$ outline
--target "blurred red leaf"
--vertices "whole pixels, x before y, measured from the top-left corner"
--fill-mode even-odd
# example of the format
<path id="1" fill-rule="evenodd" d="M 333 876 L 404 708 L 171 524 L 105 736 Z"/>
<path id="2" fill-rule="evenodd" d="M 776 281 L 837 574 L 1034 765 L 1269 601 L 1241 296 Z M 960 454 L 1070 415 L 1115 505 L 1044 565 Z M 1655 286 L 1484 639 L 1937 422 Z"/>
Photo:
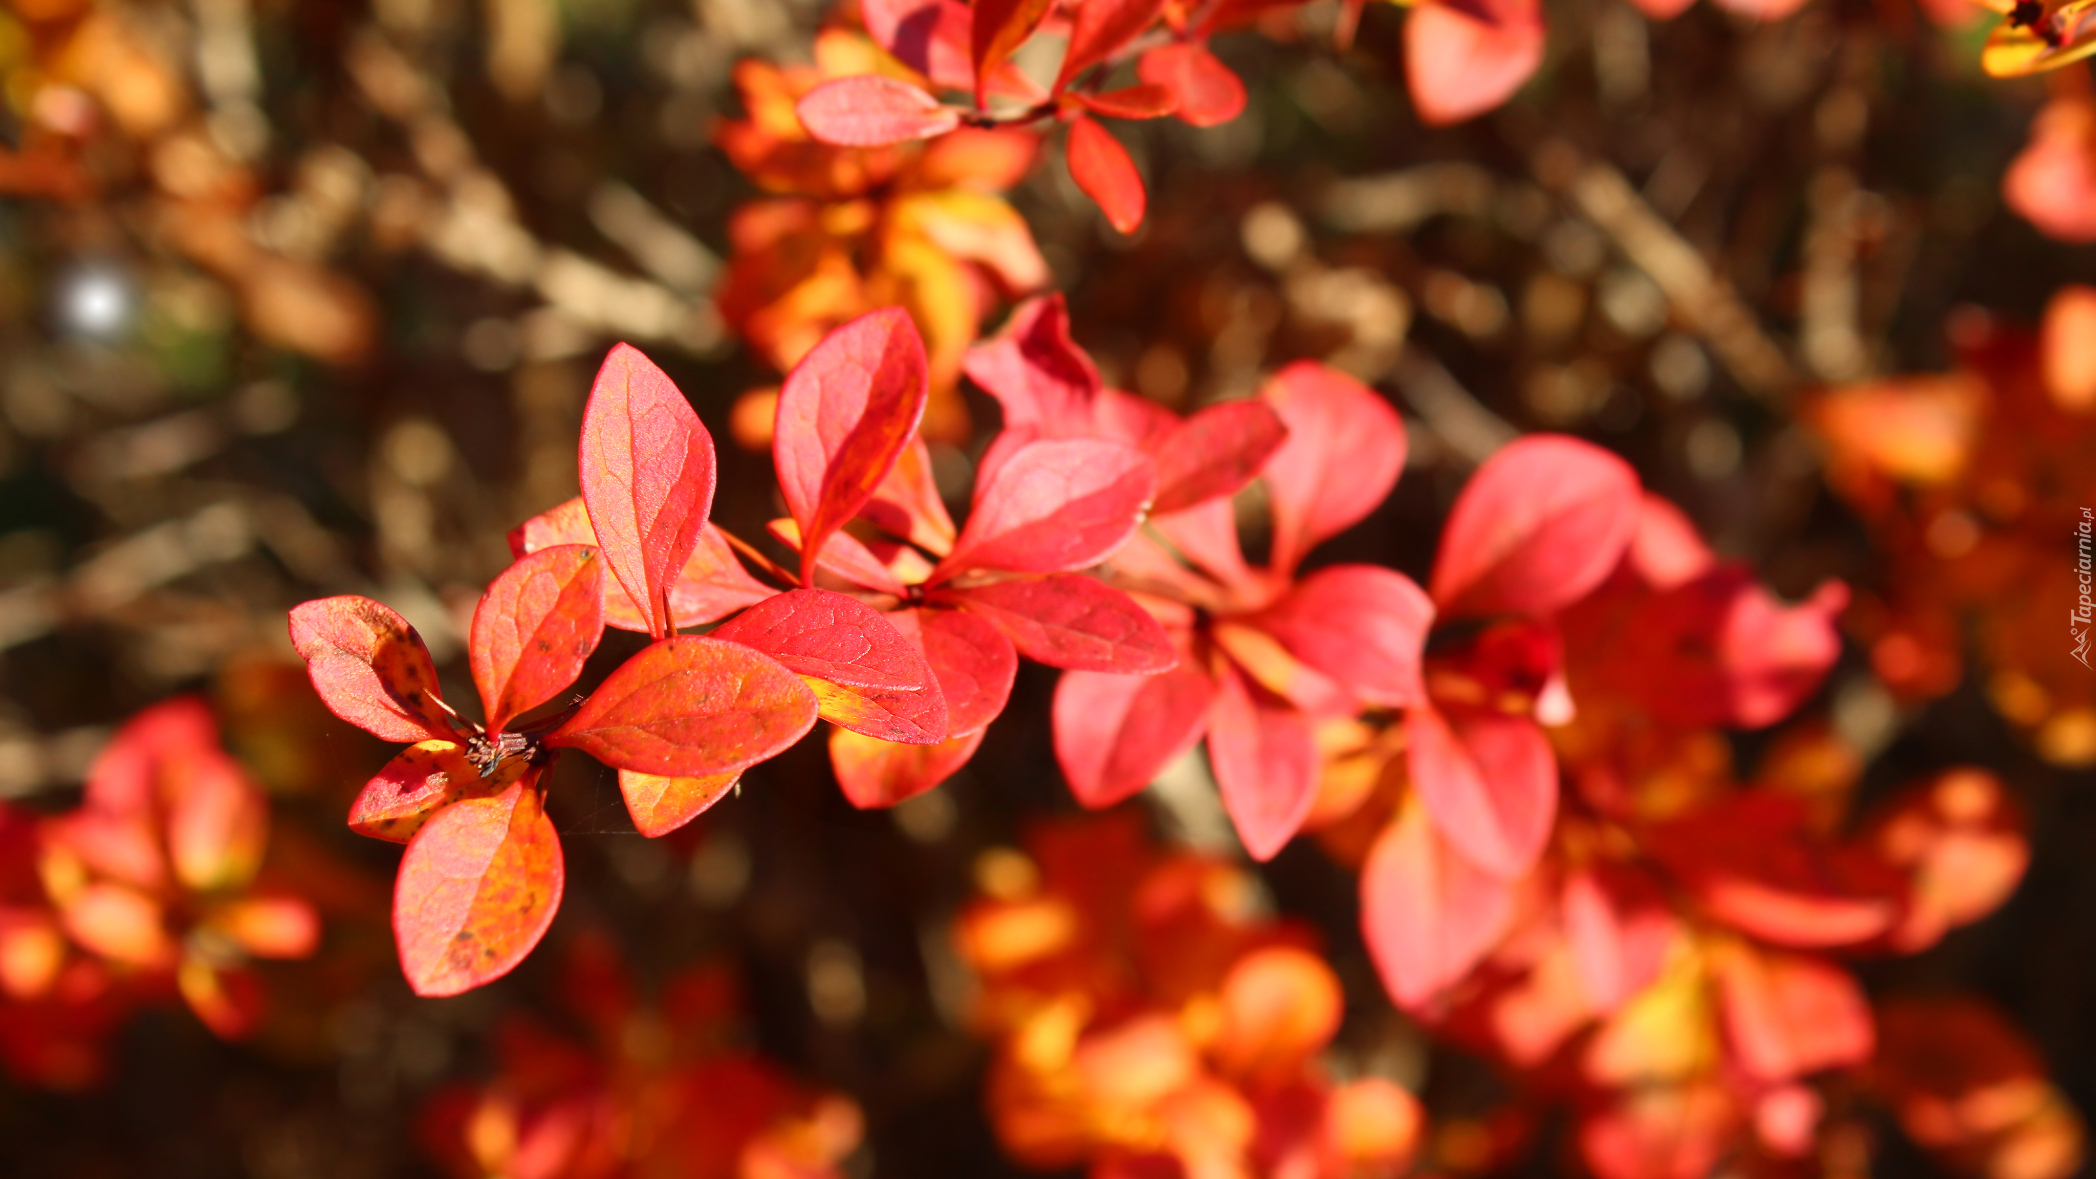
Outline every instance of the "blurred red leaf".
<path id="1" fill-rule="evenodd" d="M 546 738 L 548 745 L 577 747 L 615 768 L 673 777 L 706 777 L 737 771 L 777 754 L 809 731 L 818 715 L 815 696 L 800 679 L 771 658 L 738 644 L 710 638 L 678 636 L 656 642 L 617 668 L 568 720 Z"/>
<path id="2" fill-rule="evenodd" d="M 1446 617 L 1507 613 L 1540 615 L 1554 612 L 1585 596 L 1612 572 L 1638 526 L 1642 497 L 1637 475 L 1623 460 L 1593 445 L 1568 437 L 1548 434 L 1523 437 L 1494 453 L 1476 472 L 1454 504 L 1443 533 L 1431 583 L 1433 597 Z"/>
<path id="3" fill-rule="evenodd" d="M 637 830 L 645 837 L 657 838 L 682 827 L 729 793 L 741 776 L 741 770 L 699 777 L 661 776 L 622 769 L 618 773 L 619 790 Z"/>
<path id="4" fill-rule="evenodd" d="M 473 678 L 481 693 L 488 730 L 500 731 L 514 718 L 539 706 L 576 681 L 603 633 L 603 572 L 597 549 L 581 545 L 557 545 L 520 558 L 493 581 L 481 597 L 471 624 L 469 655 Z"/>
<path id="5" fill-rule="evenodd" d="M 1073 95 L 1076 102 L 1092 113 L 1104 117 L 1138 120 L 1162 117 L 1174 113 L 1177 107 L 1177 95 L 1167 87 L 1146 83 L 1098 93 L 1079 91 Z"/>
<path id="6" fill-rule="evenodd" d="M 564 884 L 564 868 L 558 836 L 543 810 L 535 772 L 494 796 L 458 801 L 440 811 L 415 835 L 401 861 L 394 894 L 393 923 L 403 971 L 416 994 L 426 997 L 451 996 L 487 983 L 509 972 L 542 938 L 558 908 Z"/>
<path id="7" fill-rule="evenodd" d="M 1069 41 L 1053 90 L 1060 94 L 1084 71 L 1105 61 L 1153 24 L 1166 7 L 1165 0 L 1084 0 L 1075 10 Z"/>
<path id="8" fill-rule="evenodd" d="M 931 598 L 976 613 L 1000 629 L 1023 656 L 1051 666 L 1069 669 L 1127 673 L 1151 673 L 1174 666 L 1178 658 L 1165 631 L 1152 616 L 1122 592 L 1083 575 L 1060 575 L 1014 579 L 966 588 L 935 590 Z"/>
<path id="9" fill-rule="evenodd" d="M 1288 431 L 1275 411 L 1261 400 L 1240 400 L 1206 407 L 1172 428 L 1150 451 L 1158 469 L 1158 491 L 1152 511 L 1160 516 L 1238 492 L 1255 478 L 1284 441 Z"/>
<path id="10" fill-rule="evenodd" d="M 1314 545 L 1361 520 L 1385 500 L 1404 466 L 1406 439 L 1401 418 L 1379 395 L 1344 373 L 1309 362 L 1297 362 L 1270 377 L 1259 395 L 1279 416 L 1288 433 L 1284 442 L 1272 455 L 1262 472 L 1269 489 L 1273 531 L 1271 566 L 1280 574 L 1290 573 Z"/>
<path id="11" fill-rule="evenodd" d="M 1558 766 L 1547 737 L 1532 718 L 1466 706 L 1421 704 L 1406 712 L 1407 755 L 1412 784 L 1442 833 L 1478 868 L 1513 880 L 1526 874 L 1547 844 L 1558 803 Z"/>
<path id="12" fill-rule="evenodd" d="M 321 698 L 337 716 L 385 740 L 404 743 L 452 736 L 454 729 L 449 715 L 435 703 L 438 681 L 433 664 L 418 634 L 395 611 L 365 597 L 347 595 L 304 602 L 289 613 L 291 643 L 307 664 L 309 677 Z"/>
<path id="13" fill-rule="evenodd" d="M 1137 60 L 1137 74 L 1146 82 L 1166 87 L 1177 97 L 1176 115 L 1188 124 L 1199 127 L 1216 126 L 1236 118 L 1246 106 L 1247 94 L 1241 78 L 1200 43 L 1176 43 L 1149 50 Z"/>
<path id="14" fill-rule="evenodd" d="M 1421 120 L 1429 125 L 1453 124 L 1496 108 L 1518 91 L 1543 61 L 1545 29 L 1539 0 L 1483 0 L 1461 4 L 1439 0 L 1418 5 L 1407 19 L 1403 34 L 1408 89 Z"/>
<path id="15" fill-rule="evenodd" d="M 1013 452 L 979 494 L 951 554 L 940 563 L 935 580 L 977 568 L 1026 573 L 1053 573 L 1083 568 L 1104 559 L 1124 543 L 1140 524 L 1156 490 L 1156 469 L 1146 455 L 1115 443 L 1086 439 L 1034 441 Z"/>
<path id="16" fill-rule="evenodd" d="M 1111 225 L 1122 234 L 1133 234 L 1144 221 L 1147 197 L 1143 181 L 1125 147 L 1095 119 L 1080 114 L 1070 121 L 1066 142 L 1066 164 L 1077 187 L 1098 205 Z"/>
<path id="17" fill-rule="evenodd" d="M 803 126 L 815 140 L 832 145 L 851 147 L 874 147 L 936 137 L 960 126 L 960 112 L 946 106 L 917 86 L 878 74 L 831 79 L 815 87 L 800 99 L 795 109 Z"/>
<path id="18" fill-rule="evenodd" d="M 975 99 L 979 109 L 984 103 L 989 77 L 1034 31 L 1053 5 L 1053 0 L 973 0 L 970 48 L 975 77 Z"/>
<path id="19" fill-rule="evenodd" d="M 972 13 L 965 0 L 862 0 L 858 8 L 870 36 L 897 59 L 944 88 L 973 89 L 974 75 L 970 52 Z"/>
<path id="20" fill-rule="evenodd" d="M 1434 616 L 1433 604 L 1419 587 L 1404 575 L 1377 566 L 1348 564 L 1324 568 L 1301 580 L 1286 596 L 1253 621 L 1305 663 L 1338 681 L 1367 703 L 1387 707 L 1406 707 L 1424 700 L 1420 671 L 1426 636 Z"/>
<path id="21" fill-rule="evenodd" d="M 595 536 L 612 571 L 649 624 L 647 632 L 660 639 L 673 629 L 666 594 L 701 541 L 715 488 L 715 455 L 711 437 L 673 381 L 635 348 L 621 343 L 610 352 L 597 376 L 584 412 L 579 458 L 582 495 Z"/>
<path id="22" fill-rule="evenodd" d="M 192 756 L 166 774 L 171 796 L 165 800 L 165 836 L 175 877 L 187 888 L 201 892 L 238 887 L 250 882 L 260 866 L 269 830 L 269 808 L 262 786 L 237 762 L 215 748 Z"/>
<path id="23" fill-rule="evenodd" d="M 1504 933 L 1514 913 L 1515 891 L 1510 881 L 1480 870 L 1441 840 L 1423 807 L 1415 803 L 1405 806 L 1372 846 L 1360 878 L 1363 934 L 1370 953 L 1393 1000 L 1408 1011 L 1419 1012 L 1438 995 L 1465 977 Z"/>
<path id="24" fill-rule="evenodd" d="M 885 741 L 840 727 L 831 731 L 830 751 L 833 768 L 846 799 L 861 809 L 891 806 L 936 787 L 969 761 L 980 744 L 986 731 L 982 727 L 933 745 L 905 744 Z"/>
<path id="25" fill-rule="evenodd" d="M 1586 868 L 1569 873 L 1562 888 L 1560 919 L 1582 990 L 1595 1011 L 1609 1014 L 1657 979 L 1680 929 L 1655 886 L 1637 875 L 1605 868 Z"/>
<path id="26" fill-rule="evenodd" d="M 1086 807 L 1105 807 L 1121 801 L 1148 785 L 1163 769 L 1202 738 L 1216 688 L 1211 677 L 1183 660 L 1177 667 L 1155 675 L 1120 675 L 1081 671 L 1065 671 L 1057 686 L 1052 707 L 1053 735 L 1058 762 L 1074 796 Z"/>
<path id="27" fill-rule="evenodd" d="M 1648 838 L 1652 852 L 1675 873 L 1712 916 L 1756 938 L 1781 945 L 1818 948 L 1863 944 L 1885 933 L 1896 919 L 1903 880 L 1867 853 L 1829 847 L 1813 838 L 1806 826 L 1810 816 L 1803 799 L 1760 791 L 1743 794 L 1655 829 Z"/>
<path id="28" fill-rule="evenodd" d="M 2046 235 L 2063 242 L 2080 243 L 2096 241 L 2096 99 L 2080 93 L 2053 98 L 2032 122 L 2028 144 L 2005 171 L 2001 184 L 2004 203 Z"/>
<path id="29" fill-rule="evenodd" d="M 1855 980 L 1840 967 L 1817 958 L 1760 949 L 1733 942 L 1715 957 L 1724 1025 L 1735 1058 L 1750 1074 L 1768 1081 L 1785 1080 L 1836 1067 L 1860 1064 L 1869 1059 L 1874 1049 L 1874 1031 L 1869 1004 Z"/>
<path id="30" fill-rule="evenodd" d="M 857 599 L 828 590 L 802 589 L 779 594 L 754 606 L 714 629 L 709 637 L 735 642 L 765 653 L 795 673 L 851 686 L 917 692 L 936 687 L 923 653 L 882 614 Z"/>
<path id="31" fill-rule="evenodd" d="M 781 492 L 800 530 L 803 584 L 811 584 L 816 556 L 832 533 L 861 510 L 915 436 L 928 397 L 927 370 L 922 340 L 906 312 L 892 307 L 874 311 L 828 333 L 787 376 L 779 396 L 772 450 Z"/>
<path id="32" fill-rule="evenodd" d="M 1315 800 L 1318 760 L 1311 721 L 1306 715 L 1244 680 L 1234 669 L 1226 667 L 1217 680 L 1207 736 L 1209 757 L 1222 801 L 1248 853 L 1256 860 L 1268 861 L 1295 835 Z"/>
<path id="33" fill-rule="evenodd" d="M 1626 635 L 1620 665 L 1623 675 L 1637 685 L 1639 698 L 1658 715 L 1678 724 L 1762 728 L 1788 716 L 1814 692 L 1842 650 L 1837 621 L 1849 598 L 1846 586 L 1830 582 L 1794 608 L 1780 603 L 1741 566 L 1724 565 L 1642 602 Z"/>

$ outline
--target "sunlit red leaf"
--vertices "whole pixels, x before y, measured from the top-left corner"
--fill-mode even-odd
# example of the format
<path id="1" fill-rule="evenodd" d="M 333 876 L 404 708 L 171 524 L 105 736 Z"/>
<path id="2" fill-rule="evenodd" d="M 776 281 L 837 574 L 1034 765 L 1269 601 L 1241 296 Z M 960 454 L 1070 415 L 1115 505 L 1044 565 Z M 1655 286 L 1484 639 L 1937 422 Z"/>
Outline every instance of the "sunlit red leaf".
<path id="1" fill-rule="evenodd" d="M 892 307 L 874 311 L 828 333 L 787 376 L 780 394 L 772 449 L 781 491 L 802 536 L 804 585 L 814 569 L 815 554 L 837 528 L 860 512 L 914 437 L 928 397 L 927 370 L 923 343 L 907 313 Z"/>
<path id="2" fill-rule="evenodd" d="M 315 689 L 334 714 L 385 740 L 405 743 L 452 736 L 454 728 L 448 715 L 435 703 L 438 681 L 432 662 L 418 634 L 396 612 L 370 599 L 351 595 L 308 601 L 291 610 L 289 624 L 292 643 L 305 662 Z"/>
<path id="3" fill-rule="evenodd" d="M 1407 19 L 1403 34 L 1406 76 L 1413 103 L 1422 121 L 1430 125 L 1453 124 L 1489 111 L 1506 101 L 1528 80 L 1543 60 L 1545 29 L 1539 0 L 1489 0 L 1463 5 L 1437 1 L 1417 6 Z"/>
<path id="4" fill-rule="evenodd" d="M 1107 60 L 1156 21 L 1166 7 L 1165 0 L 1086 0 L 1076 9 L 1068 46 L 1053 89 L 1060 94 L 1084 71 Z"/>
<path id="5" fill-rule="evenodd" d="M 970 42 L 971 57 L 975 75 L 975 97 L 978 108 L 984 104 L 989 76 L 1033 33 L 1052 6 L 1053 0 L 974 0 Z"/>
<path id="6" fill-rule="evenodd" d="M 1146 210 L 1147 196 L 1143 181 L 1127 149 L 1095 119 L 1081 114 L 1070 121 L 1066 142 L 1066 163 L 1075 185 L 1098 205 L 1110 224 L 1122 234 L 1131 234 L 1142 225 Z"/>
<path id="7" fill-rule="evenodd" d="M 673 628 L 665 596 L 700 542 L 715 488 L 715 457 L 712 439 L 680 391 L 662 371 L 636 349 L 621 343 L 611 351 L 598 373 L 584 412 L 579 458 L 582 495 L 595 536 L 614 575 L 649 622 L 649 633 L 661 638 Z"/>
<path id="8" fill-rule="evenodd" d="M 999 402 L 1007 434 L 1017 430 L 1021 437 L 1087 437 L 1095 427 L 1094 403 L 1101 393 L 1101 377 L 1087 354 L 1072 341 L 1064 298 L 1059 292 L 1026 301 L 1017 308 L 997 337 L 968 349 L 963 365 L 966 375 Z M 990 464 L 986 461 L 978 480 L 990 478 Z"/>
<path id="9" fill-rule="evenodd" d="M 1092 113 L 1104 117 L 1139 120 L 1162 117 L 1174 113 L 1178 100 L 1175 92 L 1165 86 L 1147 83 L 1096 93 L 1080 91 L 1073 95 L 1077 103 Z"/>
<path id="10" fill-rule="evenodd" d="M 1502 935 L 1513 917 L 1515 896 L 1512 883 L 1476 868 L 1441 840 L 1422 806 L 1408 804 L 1375 842 L 1361 875 L 1362 927 L 1367 946 L 1388 992 L 1400 1007 L 1416 1012 L 1468 974 Z"/>
<path id="11" fill-rule="evenodd" d="M 1216 498 L 1232 495 L 1253 480 L 1284 441 L 1288 431 L 1270 405 L 1258 400 L 1242 400 L 1206 407 L 1180 423 L 1150 449 L 1158 470 L 1158 491 L 1153 510 L 1158 515 L 1176 512 Z"/>
<path id="12" fill-rule="evenodd" d="M 837 725 L 881 740 L 919 745 L 933 745 L 949 737 L 949 721 L 944 699 L 935 682 L 927 691 L 906 691 L 843 685 L 813 677 L 803 677 L 817 696 L 820 717 Z"/>
<path id="13" fill-rule="evenodd" d="M 1088 807 L 1111 806 L 1145 787 L 1170 763 L 1197 743 L 1204 733 L 1215 686 L 1208 674 L 1184 661 L 1172 669 L 1149 677 L 1068 670 L 1058 682 L 1052 709 L 1053 736 L 1058 762 L 1075 798 Z"/>
<path id="14" fill-rule="evenodd" d="M 620 769 L 618 773 L 618 785 L 629 814 L 640 834 L 650 838 L 660 837 L 682 827 L 728 794 L 741 776 L 741 770 L 700 777 L 667 777 Z"/>
<path id="15" fill-rule="evenodd" d="M 719 529 L 708 523 L 670 590 L 672 614 L 677 626 L 704 625 L 769 596 L 778 590 L 754 579 L 742 565 Z M 598 545 L 582 500 L 579 496 L 529 520 L 511 532 L 509 540 L 513 556 L 520 557 L 557 544 Z M 602 577 L 605 625 L 647 633 L 648 621 L 615 577 Z"/>
<path id="16" fill-rule="evenodd" d="M 491 583 L 476 608 L 470 632 L 469 655 L 474 680 L 480 691 L 490 731 L 501 731 L 510 720 L 542 704 L 575 682 L 603 634 L 604 576 L 598 550 L 582 545 L 558 545 L 535 552 L 515 562 Z"/>
<path id="17" fill-rule="evenodd" d="M 853 686 L 919 693 L 934 685 L 922 651 L 876 610 L 857 599 L 828 590 L 800 589 L 776 595 L 715 628 L 709 637 L 735 642 L 765 653 L 795 673 Z"/>
<path id="18" fill-rule="evenodd" d="M 393 901 L 393 924 L 403 970 L 414 992 L 425 997 L 450 996 L 488 983 L 512 970 L 543 936 L 560 904 L 564 883 L 564 867 L 559 839 L 543 809 L 535 773 L 497 795 L 459 801 L 436 813 L 414 837 L 400 863 Z"/>
<path id="19" fill-rule="evenodd" d="M 1642 492 L 1635 472 L 1619 458 L 1588 443 L 1559 435 L 1530 435 L 1497 451 L 1477 470 L 1452 509 L 1438 551 L 1431 586 L 1433 597 L 1447 617 L 1500 613 L 1546 615 L 1577 601 L 1602 582 L 1616 565 L 1639 523 Z"/>
<path id="20" fill-rule="evenodd" d="M 1868 1002 L 1855 980 L 1840 967 L 1818 958 L 1754 948 L 1742 942 L 1727 945 L 1715 960 L 1727 1038 L 1735 1058 L 1749 1073 L 1766 1080 L 1784 1080 L 1836 1067 L 1863 1063 L 1872 1055 L 1875 1034 Z"/>
<path id="21" fill-rule="evenodd" d="M 1309 362 L 1297 362 L 1274 374 L 1261 390 L 1260 398 L 1276 411 L 1288 432 L 1285 440 L 1268 461 L 1262 473 L 1269 488 L 1273 530 L 1273 568 L 1291 572 L 1314 545 L 1368 516 L 1387 497 L 1404 465 L 1406 441 L 1402 420 L 1386 401 L 1359 382 L 1339 371 Z"/>
<path id="22" fill-rule="evenodd" d="M 1177 98 L 1176 116 L 1191 125 L 1202 128 L 1221 124 L 1236 118 L 1246 106 L 1247 96 L 1243 81 L 1200 43 L 1176 43 L 1149 50 L 1137 60 L 1138 75 L 1146 82 L 1168 88 Z"/>
<path id="23" fill-rule="evenodd" d="M 1173 666 L 1178 658 L 1167 634 L 1154 618 L 1124 593 L 1086 576 L 1065 575 L 1033 578 L 1020 578 L 957 590 L 938 590 L 931 596 L 940 603 L 954 605 L 983 617 L 1001 630 L 1023 656 L 1048 665 L 1067 669 L 1127 673 L 1151 673 Z"/>
<path id="24" fill-rule="evenodd" d="M 419 743 L 400 752 L 364 786 L 353 803 L 347 820 L 350 829 L 361 834 L 405 844 L 437 810 L 459 799 L 496 793 L 515 782 L 529 764 L 523 759 L 509 759 L 498 766 L 492 776 L 484 779 L 464 755 L 464 746 L 450 741 L 431 740 Z"/>
<path id="25" fill-rule="evenodd" d="M 817 86 L 801 98 L 795 108 L 801 122 L 811 136 L 822 143 L 851 147 L 876 147 L 939 136 L 960 126 L 960 112 L 945 106 L 919 87 L 878 74 L 833 79 Z"/>
<path id="26" fill-rule="evenodd" d="M 1548 839 L 1557 808 L 1558 772 L 1555 755 L 1541 727 L 1531 718 L 1460 705 L 1420 705 L 1409 710 L 1405 721 L 1411 781 L 1445 838 L 1481 869 L 1512 879 L 1522 876 L 1535 863 Z"/>
<path id="27" fill-rule="evenodd" d="M 1139 525 L 1156 491 L 1156 470 L 1148 456 L 1116 443 L 1084 439 L 1037 441 L 1018 449 L 999 467 L 988 486 L 982 489 L 951 553 L 940 565 L 935 579 L 975 569 L 1033 573 L 1055 573 L 1093 565 L 1115 551 Z"/>
<path id="28" fill-rule="evenodd" d="M 1234 670 L 1225 668 L 1217 680 L 1208 731 L 1208 756 L 1224 806 L 1249 854 L 1258 861 L 1271 860 L 1298 830 L 1316 797 L 1317 755 L 1311 718 L 1246 681 Z"/>
<path id="29" fill-rule="evenodd" d="M 934 745 L 903 744 L 885 741 L 840 727 L 832 730 L 829 743 L 832 764 L 840 786 L 849 802 L 863 809 L 891 806 L 934 788 L 967 763 L 981 743 L 986 729 L 980 728 Z"/>
<path id="30" fill-rule="evenodd" d="M 771 658 L 738 644 L 710 638 L 682 636 L 657 641 L 614 671 L 569 719 L 545 739 L 551 745 L 576 747 L 612 767 L 671 777 L 709 777 L 741 770 L 785 749 L 811 729 L 818 713 L 814 695 L 799 678 Z"/>
<path id="31" fill-rule="evenodd" d="M 920 642 L 946 703 L 949 733 L 957 735 L 980 730 L 1001 713 L 1009 697 L 1017 670 L 1017 650 L 997 627 L 975 615 L 958 610 L 932 610 L 910 609 L 889 616 L 898 629 Z"/>
<path id="32" fill-rule="evenodd" d="M 1425 698 L 1419 674 L 1426 635 L 1434 615 L 1433 604 L 1410 578 L 1375 565 L 1340 565 L 1322 569 L 1301 580 L 1287 596 L 1257 618 L 1257 625 L 1280 641 L 1296 657 L 1350 689 L 1365 702 L 1387 707 L 1406 707 Z"/>

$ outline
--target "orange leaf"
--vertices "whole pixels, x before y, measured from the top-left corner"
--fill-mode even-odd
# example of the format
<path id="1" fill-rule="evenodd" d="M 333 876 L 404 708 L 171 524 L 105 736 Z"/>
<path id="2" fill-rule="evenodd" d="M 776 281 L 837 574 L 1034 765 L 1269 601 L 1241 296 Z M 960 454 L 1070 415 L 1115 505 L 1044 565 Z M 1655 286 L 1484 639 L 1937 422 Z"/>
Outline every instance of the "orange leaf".
<path id="1" fill-rule="evenodd" d="M 448 741 L 424 741 L 400 752 L 363 787 L 352 805 L 348 820 L 349 829 L 370 837 L 406 844 L 435 811 L 457 800 L 496 793 L 515 782 L 530 765 L 525 758 L 509 758 L 498 765 L 492 777 L 484 778 L 464 756 L 464 746 Z"/>
<path id="2" fill-rule="evenodd" d="M 1124 234 L 1132 234 L 1144 221 L 1147 198 L 1144 184 L 1128 152 L 1098 121 L 1088 116 L 1080 115 L 1071 120 L 1066 143 L 1066 163 L 1077 186 L 1099 206 L 1115 229 Z"/>
<path id="3" fill-rule="evenodd" d="M 558 908 L 564 884 L 564 867 L 558 836 L 544 812 L 535 772 L 496 796 L 459 801 L 439 812 L 416 834 L 401 862 L 394 895 L 393 924 L 404 973 L 416 994 L 426 997 L 453 995 L 485 984 L 509 972 L 541 940 Z"/>
<path id="4" fill-rule="evenodd" d="M 905 744 L 883 740 L 844 728 L 833 729 L 829 745 L 833 768 L 846 798 L 855 806 L 864 809 L 891 806 L 934 788 L 966 764 L 981 743 L 986 730 L 982 728 L 932 745 Z"/>
<path id="5" fill-rule="evenodd" d="M 741 771 L 701 777 L 665 777 L 621 769 L 618 773 L 619 789 L 637 829 L 644 836 L 656 839 L 685 825 L 725 796 L 740 778 Z"/>
<path id="6" fill-rule="evenodd" d="M 545 739 L 549 745 L 575 747 L 616 768 L 673 777 L 705 777 L 738 771 L 777 754 L 806 734 L 818 717 L 814 694 L 794 674 L 769 657 L 739 644 L 703 637 L 680 636 L 659 640 L 616 669 L 567 721 Z"/>

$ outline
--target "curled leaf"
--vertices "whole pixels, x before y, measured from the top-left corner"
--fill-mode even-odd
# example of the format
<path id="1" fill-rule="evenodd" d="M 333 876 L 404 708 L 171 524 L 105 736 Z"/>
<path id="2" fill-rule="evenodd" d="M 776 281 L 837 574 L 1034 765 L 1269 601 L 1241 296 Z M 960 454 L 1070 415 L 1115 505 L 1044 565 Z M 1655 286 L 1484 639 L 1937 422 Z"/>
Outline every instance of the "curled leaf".
<path id="1" fill-rule="evenodd" d="M 395 611 L 367 598 L 349 595 L 306 602 L 290 611 L 289 624 L 292 643 L 305 662 L 314 687 L 333 714 L 385 740 L 404 743 L 451 736 L 454 730 L 448 714 L 436 704 L 437 675 L 419 635 Z"/>
<path id="2" fill-rule="evenodd" d="M 486 778 L 466 759 L 464 746 L 450 741 L 429 740 L 404 749 L 366 783 L 351 806 L 347 825 L 359 834 L 406 844 L 427 820 L 441 808 L 460 799 L 497 793 L 517 781 L 529 767 L 527 759 L 511 758 L 499 764 L 492 775 Z"/>

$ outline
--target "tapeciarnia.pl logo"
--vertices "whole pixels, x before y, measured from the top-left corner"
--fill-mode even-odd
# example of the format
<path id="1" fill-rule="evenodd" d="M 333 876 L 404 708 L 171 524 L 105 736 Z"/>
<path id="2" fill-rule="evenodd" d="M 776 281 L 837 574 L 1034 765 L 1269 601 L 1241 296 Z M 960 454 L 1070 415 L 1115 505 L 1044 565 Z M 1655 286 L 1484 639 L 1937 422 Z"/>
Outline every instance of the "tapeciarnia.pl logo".
<path id="1" fill-rule="evenodd" d="M 2075 644 L 2071 654 L 2086 667 L 2090 667 L 2091 622 L 2096 619 L 2096 601 L 2092 601 L 2092 584 L 2096 584 L 2096 567 L 2092 567 L 2092 529 L 2096 529 L 2096 517 L 2088 507 L 2083 507 L 2077 529 L 2079 599 L 2070 617 L 2070 634 Z"/>

